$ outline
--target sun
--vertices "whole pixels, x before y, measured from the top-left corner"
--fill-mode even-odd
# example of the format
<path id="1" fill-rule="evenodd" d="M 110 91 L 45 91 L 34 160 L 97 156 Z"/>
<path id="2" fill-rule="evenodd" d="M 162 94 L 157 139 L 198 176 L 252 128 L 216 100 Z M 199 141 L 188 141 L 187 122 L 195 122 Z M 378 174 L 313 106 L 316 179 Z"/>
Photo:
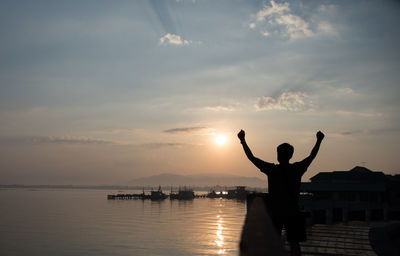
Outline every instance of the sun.
<path id="1" fill-rule="evenodd" d="M 217 135 L 215 139 L 215 141 L 217 145 L 221 146 L 225 144 L 227 140 L 226 136 L 222 135 Z"/>

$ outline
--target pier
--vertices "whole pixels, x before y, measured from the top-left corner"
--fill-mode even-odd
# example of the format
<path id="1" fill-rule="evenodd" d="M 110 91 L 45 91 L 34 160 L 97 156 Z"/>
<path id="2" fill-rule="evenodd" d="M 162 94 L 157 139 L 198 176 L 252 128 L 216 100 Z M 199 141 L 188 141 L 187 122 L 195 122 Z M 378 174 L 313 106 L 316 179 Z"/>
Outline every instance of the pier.
<path id="1" fill-rule="evenodd" d="M 159 186 L 158 190 L 152 190 L 149 195 L 145 193 L 144 188 L 141 194 L 120 194 L 112 195 L 114 194 L 107 195 L 107 199 L 110 200 L 114 200 L 119 199 L 119 200 L 138 199 L 142 199 L 161 200 L 165 199 L 169 196 L 161 191 L 161 186 Z"/>
<path id="2" fill-rule="evenodd" d="M 193 190 L 185 187 L 176 191 L 171 190 L 169 195 L 162 192 L 162 191 L 160 186 L 157 191 L 151 190 L 150 194 L 146 194 L 144 189 L 142 193 L 136 194 L 128 194 L 123 193 L 115 194 L 111 194 L 107 195 L 107 200 L 122 200 L 141 199 L 162 200 L 167 198 L 179 200 L 191 200 L 195 198 L 222 198 L 227 199 L 246 200 L 247 195 L 255 193 L 251 191 L 247 191 L 244 186 L 238 186 L 234 189 L 218 190 L 213 190 L 206 194 L 196 195 Z"/>
<path id="3" fill-rule="evenodd" d="M 400 238 L 400 222 L 391 222 L 381 221 L 377 222 L 355 221 L 349 221 L 346 223 L 324 224 L 315 224 L 307 226 L 307 241 L 300 243 L 302 255 L 309 256 L 354 256 L 358 255 L 373 256 L 383 256 L 400 255 L 399 236 Z M 285 256 L 289 254 L 289 246 L 285 238 L 285 230 L 283 230 L 281 239 L 277 234 L 273 232 L 273 225 L 267 212 L 265 204 L 262 195 L 257 195 L 248 197 L 247 206 L 247 213 L 241 237 L 240 248 L 240 256 L 245 256 L 249 255 L 256 256 L 268 255 Z"/>
<path id="4" fill-rule="evenodd" d="M 145 194 L 119 194 L 113 195 L 115 194 L 109 194 L 108 196 L 107 194 L 107 199 L 111 200 L 115 200 L 117 199 L 121 200 L 134 199 L 147 199 Z"/>

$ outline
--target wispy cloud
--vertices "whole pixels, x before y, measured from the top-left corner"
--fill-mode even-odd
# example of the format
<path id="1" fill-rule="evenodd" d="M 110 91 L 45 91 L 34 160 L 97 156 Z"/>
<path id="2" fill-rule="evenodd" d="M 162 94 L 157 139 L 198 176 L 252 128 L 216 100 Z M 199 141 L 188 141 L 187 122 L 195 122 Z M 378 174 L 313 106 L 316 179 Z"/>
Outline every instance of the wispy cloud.
<path id="1" fill-rule="evenodd" d="M 340 135 L 351 135 L 363 133 L 366 131 L 360 130 L 352 130 L 350 131 L 346 131 L 340 132 Z"/>
<path id="2" fill-rule="evenodd" d="M 235 111 L 236 109 L 236 107 L 232 106 L 216 105 L 218 106 L 207 106 L 203 108 L 205 110 L 218 112 L 221 111 L 229 111 L 227 112 Z"/>
<path id="3" fill-rule="evenodd" d="M 257 12 L 256 16 L 258 21 L 262 21 L 268 18 L 269 16 L 274 15 L 283 15 L 285 11 L 286 12 L 290 12 L 289 3 L 284 3 L 280 4 L 275 2 L 276 1 L 271 0 L 270 3 L 272 5 L 268 6 L 265 5 L 264 8 Z"/>
<path id="4" fill-rule="evenodd" d="M 192 40 L 188 40 L 182 39 L 179 35 L 168 33 L 166 35 L 162 36 L 159 40 L 160 45 L 164 45 L 168 44 L 173 45 L 188 45 L 194 42 L 190 41 Z"/>
<path id="5" fill-rule="evenodd" d="M 253 19 L 249 25 L 250 29 L 254 30 L 259 26 L 259 32 L 264 36 L 269 36 L 274 34 L 278 34 L 292 39 L 296 39 L 315 36 L 313 35 L 318 32 L 333 34 L 335 32 L 331 24 L 326 21 L 320 21 L 316 19 L 305 20 L 304 18 L 294 13 L 290 7 L 289 3 L 278 3 L 273 0 L 271 0 L 269 5 L 266 5 L 255 14 L 252 15 Z M 311 30 L 312 25 L 318 28 L 316 31 Z M 326 12 L 327 8 L 321 8 Z"/>
<path id="6" fill-rule="evenodd" d="M 338 110 L 337 112 L 336 110 L 336 114 L 347 116 L 356 116 L 369 118 L 370 117 L 379 117 L 383 115 L 382 113 L 376 112 L 370 112 L 352 111 L 342 110 Z"/>
<path id="7" fill-rule="evenodd" d="M 295 111 L 301 111 L 313 108 L 312 107 L 312 103 L 307 94 L 303 92 L 285 92 L 277 97 L 270 97 L 264 96 L 260 98 L 258 102 L 255 106 L 257 110 L 274 110 Z"/>
<path id="8" fill-rule="evenodd" d="M 398 127 L 385 127 L 371 130 L 371 134 L 377 135 L 380 134 L 380 135 L 383 134 L 399 134 L 400 132 L 400 127 L 396 126 Z"/>
<path id="9" fill-rule="evenodd" d="M 330 23 L 326 22 L 322 22 L 318 24 L 317 28 L 318 32 L 324 33 L 327 34 L 336 35 L 337 33 L 336 31 Z"/>
<path id="10" fill-rule="evenodd" d="M 351 88 L 346 87 L 344 88 L 340 88 L 336 89 L 337 91 L 337 92 L 348 95 L 352 95 L 355 94 L 354 90 Z"/>
<path id="11" fill-rule="evenodd" d="M 165 133 L 173 134 L 190 133 L 203 134 L 208 132 L 209 130 L 209 128 L 205 127 L 184 127 L 180 128 L 175 128 L 169 129 L 162 131 Z"/>
<path id="12" fill-rule="evenodd" d="M 138 145 L 138 146 L 150 149 L 154 149 L 168 147 L 178 147 L 187 146 L 191 144 L 180 143 L 168 142 L 155 142 L 153 143 L 147 143 Z"/>
<path id="13" fill-rule="evenodd" d="M 282 15 L 280 16 L 275 19 L 276 23 L 285 27 L 286 29 L 286 35 L 293 39 L 295 39 L 305 37 L 309 37 L 314 35 L 314 33 L 310 30 L 309 25 L 305 20 L 298 16 L 292 14 L 288 14 L 286 15 Z"/>
<path id="14" fill-rule="evenodd" d="M 142 129 L 128 128 L 109 128 L 111 129 L 97 130 L 93 131 L 94 133 L 105 134 L 134 134 L 141 133 L 145 130 Z"/>
<path id="15" fill-rule="evenodd" d="M 0 141 L 3 143 L 14 144 L 29 144 L 33 145 L 38 144 L 115 144 L 115 142 L 103 140 L 88 138 L 77 137 L 65 136 L 58 137 L 54 136 L 9 136 L 5 137 L 0 137 Z"/>
<path id="16" fill-rule="evenodd" d="M 343 131 L 335 132 L 330 133 L 335 136 L 346 136 L 365 135 L 372 135 L 377 136 L 375 135 L 390 134 L 397 134 L 400 132 L 400 128 L 398 127 L 382 127 L 384 128 L 370 129 L 360 129 Z"/>

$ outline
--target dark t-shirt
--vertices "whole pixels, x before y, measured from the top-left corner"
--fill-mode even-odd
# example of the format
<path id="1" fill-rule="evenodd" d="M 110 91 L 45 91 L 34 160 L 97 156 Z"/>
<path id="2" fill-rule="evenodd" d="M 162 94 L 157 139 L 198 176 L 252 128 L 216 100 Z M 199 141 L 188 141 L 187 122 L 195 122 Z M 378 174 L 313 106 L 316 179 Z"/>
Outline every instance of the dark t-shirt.
<path id="1" fill-rule="evenodd" d="M 289 216 L 297 214 L 298 210 L 298 205 L 300 189 L 301 179 L 302 176 L 306 171 L 311 162 L 305 160 L 291 164 L 286 165 L 266 163 L 259 169 L 268 176 L 268 183 L 269 199 L 274 212 L 277 214 L 285 216 Z"/>

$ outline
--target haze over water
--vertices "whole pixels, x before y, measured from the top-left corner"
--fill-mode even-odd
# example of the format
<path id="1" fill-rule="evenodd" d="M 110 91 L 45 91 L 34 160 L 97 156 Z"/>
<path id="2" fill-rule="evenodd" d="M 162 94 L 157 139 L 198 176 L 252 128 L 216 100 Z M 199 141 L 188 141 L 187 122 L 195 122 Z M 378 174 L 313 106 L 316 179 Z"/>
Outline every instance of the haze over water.
<path id="1" fill-rule="evenodd" d="M 51 190 L 43 189 L 35 190 L 11 189 L 9 190 L 0 190 L 0 255 L 17 256 L 21 255 L 40 256 L 67 255 L 130 255 L 166 256 L 181 255 L 237 255 L 239 238 L 245 215 L 245 203 L 233 200 L 215 199 L 195 199 L 190 201 L 166 200 L 161 201 L 141 200 L 107 200 L 106 195 L 117 191 L 69 189 L 65 190 Z"/>

